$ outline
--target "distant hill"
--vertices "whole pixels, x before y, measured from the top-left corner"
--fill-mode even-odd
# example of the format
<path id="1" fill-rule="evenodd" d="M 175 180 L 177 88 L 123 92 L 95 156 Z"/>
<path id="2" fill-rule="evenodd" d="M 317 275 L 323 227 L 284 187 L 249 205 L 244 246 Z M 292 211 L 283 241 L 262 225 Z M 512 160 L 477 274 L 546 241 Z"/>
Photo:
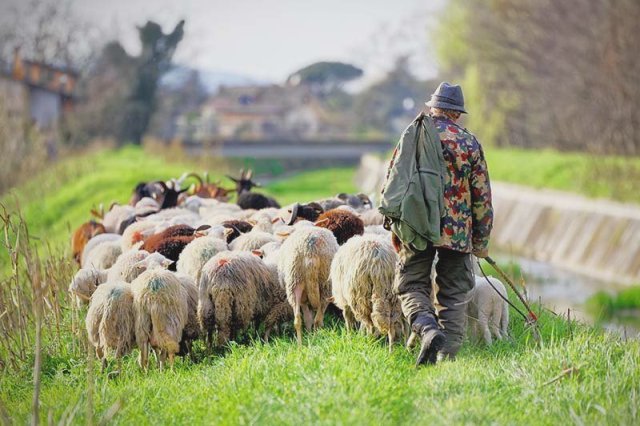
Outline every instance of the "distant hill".
<path id="1" fill-rule="evenodd" d="M 249 76 L 223 71 L 217 71 L 197 70 L 200 75 L 200 79 L 204 87 L 209 94 L 215 93 L 221 85 L 232 87 L 250 85 L 266 85 L 272 82 L 256 79 Z M 186 66 L 178 65 L 162 77 L 160 82 L 161 86 L 169 88 L 178 88 L 184 83 L 194 69 Z"/>

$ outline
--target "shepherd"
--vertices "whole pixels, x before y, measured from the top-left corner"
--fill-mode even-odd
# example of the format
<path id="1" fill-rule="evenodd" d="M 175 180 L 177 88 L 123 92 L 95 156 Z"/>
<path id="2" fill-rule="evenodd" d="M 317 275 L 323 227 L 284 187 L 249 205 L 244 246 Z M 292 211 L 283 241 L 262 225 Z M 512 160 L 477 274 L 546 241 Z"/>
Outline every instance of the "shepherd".
<path id="1" fill-rule="evenodd" d="M 385 217 L 385 224 L 393 233 L 394 246 L 400 255 L 393 286 L 401 302 L 403 313 L 411 325 L 411 331 L 421 338 L 421 346 L 416 365 L 433 364 L 444 359 L 454 359 L 464 340 L 466 294 L 475 285 L 471 254 L 481 259 L 488 256 L 488 247 L 493 221 L 493 213 L 489 175 L 482 147 L 474 135 L 456 123 L 465 112 L 463 94 L 460 86 L 442 82 L 425 105 L 430 109 L 421 113 L 404 132 L 392 156 L 383 190 L 379 210 Z M 433 302 L 431 273 L 436 254 L 438 259 L 435 264 L 438 308 L 437 313 Z"/>

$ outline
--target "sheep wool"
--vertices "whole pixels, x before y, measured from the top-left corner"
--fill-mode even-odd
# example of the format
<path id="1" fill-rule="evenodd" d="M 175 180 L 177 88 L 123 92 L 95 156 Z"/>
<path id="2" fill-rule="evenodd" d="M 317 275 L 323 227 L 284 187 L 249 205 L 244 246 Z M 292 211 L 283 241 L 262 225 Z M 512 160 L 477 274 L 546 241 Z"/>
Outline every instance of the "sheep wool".
<path id="1" fill-rule="evenodd" d="M 107 272 L 107 281 L 122 281 L 130 283 L 142 273 L 145 269 L 140 267 L 138 264 L 146 258 L 150 254 L 144 250 L 131 250 L 122 254 L 111 268 Z"/>
<path id="2" fill-rule="evenodd" d="M 269 233 L 257 231 L 253 231 L 245 234 L 240 235 L 240 236 L 231 242 L 229 246 L 232 251 L 249 251 L 256 250 L 260 248 L 266 244 L 277 241 L 276 237 Z"/>
<path id="3" fill-rule="evenodd" d="M 180 254 L 177 264 L 177 272 L 191 277 L 196 283 L 199 282 L 200 274 L 202 268 L 206 263 L 210 259 L 219 253 L 228 250 L 227 244 L 218 238 L 212 237 L 202 237 L 195 239 L 188 244 Z"/>
<path id="4" fill-rule="evenodd" d="M 148 354 L 151 347 L 158 350 L 160 367 L 162 368 L 167 358 L 172 367 L 175 354 L 179 352 L 179 345 L 188 317 L 188 295 L 180 281 L 172 272 L 159 268 L 155 268 L 144 272 L 131 283 L 136 314 L 135 330 L 137 344 L 140 349 L 140 366 L 146 370 L 148 366 Z"/>
<path id="5" fill-rule="evenodd" d="M 331 293 L 331 285 L 329 278 L 331 262 L 338 249 L 338 244 L 333 234 L 327 229 L 316 227 L 303 227 L 298 229 L 285 240 L 280 249 L 278 264 L 279 281 L 284 286 L 288 300 L 294 311 L 294 324 L 297 333 L 298 343 L 302 344 L 302 321 L 301 308 L 305 313 L 305 324 L 308 331 L 312 328 L 310 309 L 316 310 L 313 324 L 317 329 L 323 325 L 323 318 Z"/>
<path id="6" fill-rule="evenodd" d="M 87 268 L 78 270 L 70 283 L 68 291 L 74 296 L 78 307 L 88 304 L 97 287 L 101 284 L 107 281 L 107 272 L 93 268 Z"/>
<path id="7" fill-rule="evenodd" d="M 89 340 L 95 349 L 97 358 L 102 360 L 103 369 L 106 363 L 107 350 L 112 350 L 115 354 L 115 358 L 119 360 L 133 349 L 135 342 L 135 316 L 133 294 L 129 284 L 121 282 L 110 282 L 98 286 L 91 299 L 85 322 Z"/>
<path id="8" fill-rule="evenodd" d="M 184 274 L 177 273 L 175 274 L 186 293 L 188 310 L 186 323 L 184 327 L 180 344 L 180 350 L 179 355 L 191 354 L 192 342 L 199 338 L 201 329 L 200 328 L 197 317 L 198 295 L 198 289 L 196 283 L 193 278 Z"/>
<path id="9" fill-rule="evenodd" d="M 266 339 L 271 328 L 278 322 L 291 316 L 291 309 L 286 300 L 286 295 L 276 282 L 276 274 L 256 256 L 247 252 L 231 252 L 227 251 L 218 254 L 208 261 L 203 268 L 199 286 L 198 318 L 202 329 L 206 331 L 209 337 L 213 331 L 217 331 L 217 344 L 222 347 L 231 339 L 235 338 L 239 332 L 246 331 L 251 324 L 255 322 L 257 326 L 264 321 Z"/>
<path id="10" fill-rule="evenodd" d="M 403 331 L 404 324 L 399 300 L 392 290 L 397 256 L 389 240 L 374 235 L 354 236 L 342 246 L 335 255 L 331 267 L 332 294 L 336 305 L 342 310 L 348 330 L 354 327 L 356 321 L 360 322 L 368 334 L 378 333 L 388 336 L 390 348 L 394 341 Z"/>
<path id="11" fill-rule="evenodd" d="M 477 340 L 482 339 L 488 345 L 492 344 L 492 336 L 499 340 L 508 337 L 508 332 L 509 314 L 508 305 L 502 297 L 506 298 L 508 297 L 506 289 L 503 283 L 496 278 L 491 276 L 487 277 L 495 289 L 499 290 L 500 296 L 491 286 L 484 277 L 477 276 L 475 279 L 475 286 L 468 294 L 469 302 L 467 305 L 467 313 L 469 334 Z"/>
<path id="12" fill-rule="evenodd" d="M 86 259 L 88 259 L 89 254 L 93 249 L 102 244 L 108 242 L 117 241 L 121 241 L 122 237 L 118 234 L 108 233 L 102 233 L 90 239 L 85 246 L 82 252 L 81 260 L 81 264 L 86 264 Z"/>
<path id="13" fill-rule="evenodd" d="M 122 253 L 121 245 L 119 240 L 107 241 L 97 245 L 90 251 L 85 259 L 83 259 L 82 266 L 84 268 L 94 268 L 104 270 L 111 268 L 116 262 L 118 258 Z"/>
<path id="14" fill-rule="evenodd" d="M 354 213 L 340 209 L 334 209 L 321 214 L 316 222 L 318 226 L 329 229 L 334 235 L 339 245 L 343 244 L 352 237 L 356 235 L 362 235 L 364 232 L 364 225 L 362 220 Z"/>

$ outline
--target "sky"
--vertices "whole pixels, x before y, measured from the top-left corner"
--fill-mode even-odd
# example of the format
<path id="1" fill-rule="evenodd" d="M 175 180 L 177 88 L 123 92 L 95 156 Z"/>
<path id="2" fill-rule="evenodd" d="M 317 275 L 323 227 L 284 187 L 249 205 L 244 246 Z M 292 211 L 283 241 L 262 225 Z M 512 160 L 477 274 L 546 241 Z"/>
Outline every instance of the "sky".
<path id="1" fill-rule="evenodd" d="M 429 30 L 446 0 L 230 0 L 75 0 L 73 8 L 78 15 L 92 24 L 107 37 L 119 39 L 131 54 L 139 50 L 135 25 L 142 25 L 148 19 L 156 20 L 167 31 L 173 28 L 180 19 L 186 19 L 185 36 L 174 57 L 175 62 L 208 71 L 228 72 L 266 81 L 282 81 L 295 70 L 319 60 L 335 60 L 353 63 L 365 69 L 365 82 L 379 79 L 393 66 L 394 58 L 404 53 L 411 56 L 412 71 L 421 78 L 434 77 L 437 70 L 430 47 Z"/>

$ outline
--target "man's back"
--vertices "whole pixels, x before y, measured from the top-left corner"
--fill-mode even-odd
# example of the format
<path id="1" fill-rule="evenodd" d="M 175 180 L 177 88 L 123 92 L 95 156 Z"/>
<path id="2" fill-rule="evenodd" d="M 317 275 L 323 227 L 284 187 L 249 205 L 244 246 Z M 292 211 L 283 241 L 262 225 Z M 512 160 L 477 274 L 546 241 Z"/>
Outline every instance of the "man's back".
<path id="1" fill-rule="evenodd" d="M 492 224 L 493 212 L 491 206 L 491 191 L 487 166 L 481 146 L 473 135 L 445 116 L 433 116 L 433 120 L 440 137 L 447 172 L 445 176 L 444 187 L 444 199 L 445 213 L 442 219 L 442 234 L 437 246 L 467 253 L 486 249 Z"/>

